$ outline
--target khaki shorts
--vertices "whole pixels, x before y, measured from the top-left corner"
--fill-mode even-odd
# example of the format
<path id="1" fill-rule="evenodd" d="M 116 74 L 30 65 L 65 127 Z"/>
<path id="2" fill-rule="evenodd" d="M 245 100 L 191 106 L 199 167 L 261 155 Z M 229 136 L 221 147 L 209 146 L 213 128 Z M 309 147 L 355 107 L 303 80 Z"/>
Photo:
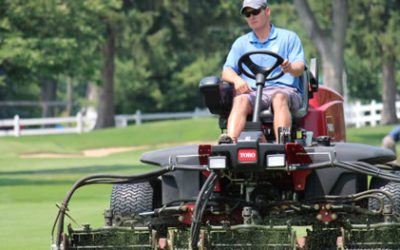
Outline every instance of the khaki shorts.
<path id="1" fill-rule="evenodd" d="M 262 98 L 261 103 L 260 109 L 263 110 L 271 108 L 272 98 L 275 94 L 280 93 L 287 95 L 289 103 L 289 108 L 291 112 L 294 112 L 301 108 L 302 104 L 302 95 L 294 88 L 289 87 L 285 86 L 266 86 L 263 90 Z M 253 107 L 255 102 L 256 96 L 256 91 L 253 91 L 247 94 L 246 94 Z"/>

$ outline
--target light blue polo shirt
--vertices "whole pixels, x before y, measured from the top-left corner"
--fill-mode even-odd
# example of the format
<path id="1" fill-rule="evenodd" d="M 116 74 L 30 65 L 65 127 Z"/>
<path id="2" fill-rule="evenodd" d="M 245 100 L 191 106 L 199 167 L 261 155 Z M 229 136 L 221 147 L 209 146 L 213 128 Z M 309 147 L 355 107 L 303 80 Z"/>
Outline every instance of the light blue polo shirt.
<path id="1" fill-rule="evenodd" d="M 274 52 L 280 55 L 282 58 L 287 59 L 292 63 L 298 61 L 305 63 L 303 47 L 300 39 L 296 33 L 285 29 L 277 28 L 272 24 L 269 38 L 265 41 L 260 41 L 258 39 L 253 31 L 246 34 L 240 37 L 234 42 L 225 62 L 224 68 L 229 67 L 239 74 L 238 62 L 240 57 L 247 52 L 259 50 L 266 50 Z M 266 82 L 266 86 L 279 84 L 296 88 L 301 93 L 303 93 L 302 88 L 300 86 L 300 81 L 299 77 L 293 77 L 291 74 L 287 73 L 278 79 Z M 257 64 L 264 67 L 271 67 L 277 59 L 264 55 L 255 55 L 250 58 Z M 247 77 L 242 73 L 241 77 L 255 89 L 255 80 Z M 271 77 L 281 71 L 279 67 L 271 73 Z"/>

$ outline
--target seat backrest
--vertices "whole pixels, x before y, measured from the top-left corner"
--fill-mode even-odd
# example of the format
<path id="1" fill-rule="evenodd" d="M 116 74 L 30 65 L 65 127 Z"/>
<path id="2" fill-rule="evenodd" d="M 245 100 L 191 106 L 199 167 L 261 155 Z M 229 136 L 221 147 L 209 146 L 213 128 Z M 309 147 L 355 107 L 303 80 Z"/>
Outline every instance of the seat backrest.
<path id="1" fill-rule="evenodd" d="M 300 79 L 303 95 L 302 106 L 297 111 L 292 114 L 293 116 L 293 118 L 298 119 L 302 118 L 307 114 L 308 110 L 309 90 L 309 86 L 308 88 L 309 82 L 309 74 L 308 70 L 305 70 L 302 76 L 299 77 Z"/>
<path id="2" fill-rule="evenodd" d="M 223 81 L 221 81 L 219 77 L 213 76 L 209 76 L 204 78 L 200 81 L 199 86 L 200 91 L 203 95 L 205 104 L 212 114 L 220 115 L 218 116 L 222 117 L 226 117 L 228 116 L 232 106 L 233 94 L 233 89 L 231 85 Z"/>

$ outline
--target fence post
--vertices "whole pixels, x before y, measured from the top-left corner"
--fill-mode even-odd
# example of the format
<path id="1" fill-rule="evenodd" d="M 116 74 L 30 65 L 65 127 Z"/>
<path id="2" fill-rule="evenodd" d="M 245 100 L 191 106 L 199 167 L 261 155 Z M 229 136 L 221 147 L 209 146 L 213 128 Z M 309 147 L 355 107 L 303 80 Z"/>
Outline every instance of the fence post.
<path id="1" fill-rule="evenodd" d="M 79 134 L 83 133 L 83 117 L 81 112 L 78 112 L 76 116 L 76 125 L 77 133 Z"/>
<path id="2" fill-rule="evenodd" d="M 200 111 L 198 107 L 196 107 L 193 113 L 193 117 L 192 118 L 194 119 L 199 118 L 200 115 L 199 114 L 200 112 L 198 111 Z"/>
<path id="3" fill-rule="evenodd" d="M 19 115 L 15 115 L 14 118 L 14 135 L 15 137 L 19 137 L 20 135 L 20 120 Z"/>
<path id="4" fill-rule="evenodd" d="M 141 111 L 139 110 L 137 110 L 135 116 L 136 125 L 141 125 L 142 123 Z"/>
<path id="5" fill-rule="evenodd" d="M 122 117 L 119 125 L 121 126 L 119 127 L 127 127 L 128 125 L 128 119 L 125 115 L 124 117 Z"/>

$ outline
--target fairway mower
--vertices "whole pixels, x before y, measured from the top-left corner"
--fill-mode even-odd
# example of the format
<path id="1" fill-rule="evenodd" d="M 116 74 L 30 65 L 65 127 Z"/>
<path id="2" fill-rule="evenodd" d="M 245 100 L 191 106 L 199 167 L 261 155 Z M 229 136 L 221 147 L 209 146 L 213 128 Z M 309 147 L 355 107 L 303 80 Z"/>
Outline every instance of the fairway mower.
<path id="1" fill-rule="evenodd" d="M 244 54 L 238 62 L 241 73 L 256 80 L 257 92 L 254 110 L 237 142 L 180 146 L 158 150 L 142 154 L 141 162 L 158 166 L 154 171 L 137 175 L 96 174 L 85 177 L 75 183 L 59 206 L 59 210 L 52 231 L 52 250 L 111 249 L 115 250 L 142 249 L 219 249 L 223 250 L 238 249 L 400 249 L 400 167 L 393 162 L 396 158 L 393 152 L 383 148 L 368 145 L 346 142 L 343 102 L 343 98 L 333 90 L 318 84 L 317 61 L 313 59 L 301 78 L 304 99 L 301 109 L 292 114 L 293 122 L 291 128 L 281 128 L 276 136 L 273 130 L 273 111 L 260 109 L 261 92 L 267 82 L 282 76 L 278 66 L 284 61 L 279 55 L 268 51 L 257 51 Z M 98 228 L 87 225 L 75 228 L 65 221 L 70 219 L 69 202 L 77 189 L 91 184 L 113 184 L 109 207 L 104 212 L 105 226 Z M 216 77 L 211 76 L 201 79 L 199 87 L 209 111 L 219 117 L 218 124 L 222 132 L 226 129 L 226 123 L 232 104 L 233 91 L 232 86 Z M 261 67 L 253 62 L 260 57 L 275 58 L 270 68 Z"/>

